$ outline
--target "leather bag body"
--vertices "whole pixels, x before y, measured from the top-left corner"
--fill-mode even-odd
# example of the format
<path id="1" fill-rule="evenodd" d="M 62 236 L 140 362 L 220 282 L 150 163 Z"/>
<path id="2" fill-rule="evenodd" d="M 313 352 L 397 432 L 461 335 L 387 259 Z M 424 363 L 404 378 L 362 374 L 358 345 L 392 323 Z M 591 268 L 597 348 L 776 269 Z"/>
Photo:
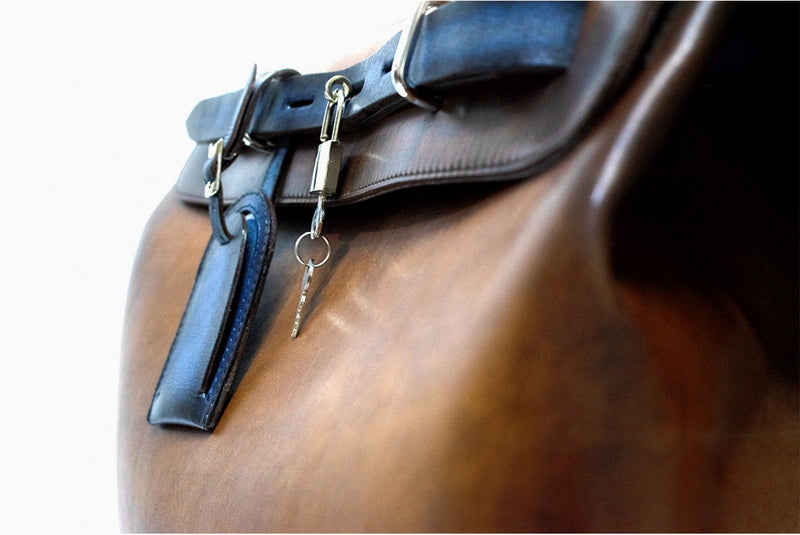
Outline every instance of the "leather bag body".
<path id="1" fill-rule="evenodd" d="M 347 151 L 343 195 L 327 210 L 325 231 L 333 246 L 330 261 L 315 274 L 299 337 L 290 339 L 302 272 L 293 253 L 296 238 L 307 230 L 313 203 L 305 191 L 317 146 L 312 138 L 296 137 L 276 191 L 277 229 L 272 260 L 227 406 L 214 432 L 147 424 L 148 407 L 188 299 L 211 231 L 207 211 L 192 190 L 193 162 L 148 222 L 134 266 L 125 319 L 120 389 L 119 476 L 121 526 L 126 531 L 184 532 L 349 531 L 797 531 L 800 494 L 797 358 L 797 74 L 775 58 L 776 40 L 756 22 L 785 20 L 798 9 L 704 4 L 588 4 L 570 68 L 554 82 L 520 79 L 454 89 L 435 114 L 408 105 L 362 128 L 342 129 Z M 235 201 L 238 175 L 266 165 L 253 156 L 222 176 Z M 759 55 L 731 67 L 733 44 L 747 43 Z"/>

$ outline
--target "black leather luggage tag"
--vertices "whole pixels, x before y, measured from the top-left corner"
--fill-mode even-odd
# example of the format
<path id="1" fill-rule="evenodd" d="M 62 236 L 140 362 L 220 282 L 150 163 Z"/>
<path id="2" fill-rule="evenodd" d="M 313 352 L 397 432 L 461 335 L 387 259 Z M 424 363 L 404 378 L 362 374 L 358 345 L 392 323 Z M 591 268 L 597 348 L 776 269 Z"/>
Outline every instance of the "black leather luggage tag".
<path id="1" fill-rule="evenodd" d="M 194 286 L 158 383 L 148 415 L 148 422 L 152 424 L 176 424 L 194 427 L 210 431 L 214 429 L 231 394 L 231 386 L 240 356 L 257 308 L 266 275 L 274 249 L 275 233 L 275 218 L 272 203 L 260 192 L 250 192 L 225 212 L 225 222 L 232 238 L 224 243 L 212 236 L 200 264 Z"/>

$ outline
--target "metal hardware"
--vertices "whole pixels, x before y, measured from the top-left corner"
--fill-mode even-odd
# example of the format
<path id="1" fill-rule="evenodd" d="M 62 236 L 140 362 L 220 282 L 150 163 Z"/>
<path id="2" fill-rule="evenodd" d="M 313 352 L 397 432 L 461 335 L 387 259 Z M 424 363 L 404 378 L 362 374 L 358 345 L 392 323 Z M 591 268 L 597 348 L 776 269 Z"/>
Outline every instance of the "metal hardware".
<path id="1" fill-rule="evenodd" d="M 338 133 L 346 99 L 348 98 L 352 89 L 352 84 L 344 75 L 337 75 L 332 77 L 326 82 L 324 90 L 324 96 L 328 102 L 323 117 L 320 137 L 321 142 L 329 139 L 338 140 Z M 330 113 L 335 104 L 336 106 L 334 117 L 333 127 L 329 136 L 327 132 L 330 119 Z M 342 86 L 334 90 L 333 88 L 335 84 Z"/>
<path id="2" fill-rule="evenodd" d="M 352 86 L 348 79 L 343 76 L 338 75 L 329 79 L 325 86 L 324 96 L 328 102 L 323 117 L 320 135 L 321 144 L 319 145 L 310 189 L 310 193 L 323 196 L 333 195 L 337 188 L 343 152 L 343 148 L 339 141 L 339 131 L 346 100 L 350 93 Z M 340 84 L 340 88 L 332 89 L 334 84 Z M 333 121 L 330 120 L 333 114 Z"/>
<path id="3" fill-rule="evenodd" d="M 299 253 L 299 246 L 304 237 L 311 237 L 311 232 L 306 232 L 296 240 L 294 250 L 295 256 L 299 263 L 305 265 L 305 269 L 301 287 L 301 293 L 297 308 L 291 335 L 293 339 L 298 336 L 302 315 L 302 311 L 307 300 L 307 296 L 311 281 L 316 267 L 324 265 L 330 257 L 331 249 L 329 241 L 323 235 L 321 237 L 327 248 L 326 255 L 322 261 L 316 264 L 312 257 L 306 262 L 303 261 Z"/>
<path id="4" fill-rule="evenodd" d="M 323 194 L 318 196 L 317 205 L 312 220 L 311 229 L 310 234 L 313 240 L 321 236 L 322 226 L 325 214 L 324 207 L 324 198 Z"/>
<path id="5" fill-rule="evenodd" d="M 437 111 L 442 104 L 436 98 L 424 97 L 410 87 L 407 77 L 407 71 L 410 64 L 411 55 L 418 37 L 423 16 L 431 9 L 447 3 L 446 1 L 422 1 L 418 6 L 407 27 L 402 31 L 394 57 L 391 72 L 391 79 L 397 93 L 414 105 L 430 111 Z"/>
<path id="6" fill-rule="evenodd" d="M 295 257 L 299 263 L 303 265 L 307 264 L 307 262 L 303 261 L 299 253 L 299 246 L 304 237 L 311 237 L 311 232 L 305 232 L 296 240 L 294 250 Z M 326 246 L 327 251 L 326 255 L 322 261 L 314 264 L 317 268 L 323 265 L 329 260 L 331 253 L 331 248 L 330 243 L 325 236 L 320 236 Z M 313 261 L 312 257 L 309 261 Z"/>
<path id="7" fill-rule="evenodd" d="M 218 194 L 220 190 L 222 169 L 224 139 L 220 138 L 214 143 L 209 145 L 208 154 L 208 158 L 214 160 L 215 167 L 215 171 L 213 180 L 205 183 L 204 192 L 204 197 L 207 199 L 214 197 Z"/>
<path id="8" fill-rule="evenodd" d="M 306 302 L 308 291 L 315 269 L 315 265 L 312 258 L 306 265 L 306 266 L 301 286 L 301 294 L 296 311 L 295 318 L 291 335 L 292 339 L 296 338 L 298 334 L 302 315 L 302 311 Z"/>
<path id="9" fill-rule="evenodd" d="M 335 195 L 338 185 L 339 174 L 343 155 L 343 147 L 338 141 L 330 139 L 319 144 L 310 191 L 311 193 L 323 196 Z"/>
<path id="10" fill-rule="evenodd" d="M 318 196 L 317 206 L 312 220 L 311 235 L 312 239 L 316 239 L 321 235 L 324 218 L 324 202 L 327 196 L 334 195 L 337 189 L 343 154 L 343 147 L 339 140 L 339 130 L 347 99 L 352 89 L 352 84 L 345 76 L 337 75 L 330 78 L 326 83 L 324 89 L 324 96 L 328 102 L 324 112 L 320 134 L 320 140 L 309 192 Z"/>
<path id="11" fill-rule="evenodd" d="M 336 193 L 343 156 L 343 146 L 339 141 L 339 130 L 347 99 L 352 91 L 352 84 L 345 76 L 337 75 L 330 78 L 324 86 L 324 95 L 327 101 L 322 121 L 319 145 L 309 192 L 317 197 L 317 204 L 312 220 L 310 231 L 303 234 L 296 240 L 294 249 L 296 260 L 305 266 L 300 298 L 297 309 L 291 337 L 295 339 L 299 331 L 302 311 L 305 304 L 310 283 L 315 269 L 325 264 L 331 256 L 331 246 L 326 237 L 321 234 L 325 215 L 324 204 L 327 197 Z M 327 248 L 327 254 L 321 262 L 317 263 L 312 258 L 305 262 L 301 258 L 298 250 L 300 243 L 307 236 L 313 241 L 321 237 Z"/>

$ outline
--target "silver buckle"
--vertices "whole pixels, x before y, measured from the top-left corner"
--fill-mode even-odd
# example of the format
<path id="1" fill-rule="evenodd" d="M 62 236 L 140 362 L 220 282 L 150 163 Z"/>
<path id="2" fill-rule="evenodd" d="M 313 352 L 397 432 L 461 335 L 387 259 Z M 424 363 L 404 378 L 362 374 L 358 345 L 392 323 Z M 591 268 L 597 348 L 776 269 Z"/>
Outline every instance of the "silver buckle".
<path id="1" fill-rule="evenodd" d="M 448 2 L 445 1 L 422 1 L 418 6 L 408 26 L 402 31 L 392 64 L 391 76 L 392 82 L 398 94 L 413 104 L 430 111 L 437 111 L 441 104 L 437 99 L 423 97 L 409 86 L 406 77 L 412 51 L 415 45 L 418 35 L 422 18 L 428 11 Z"/>

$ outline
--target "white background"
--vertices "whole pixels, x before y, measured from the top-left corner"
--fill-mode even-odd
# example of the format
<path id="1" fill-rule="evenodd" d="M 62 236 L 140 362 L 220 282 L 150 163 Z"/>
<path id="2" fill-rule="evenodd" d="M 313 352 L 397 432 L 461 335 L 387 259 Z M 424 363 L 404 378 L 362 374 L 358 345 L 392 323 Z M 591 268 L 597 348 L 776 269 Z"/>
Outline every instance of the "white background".
<path id="1" fill-rule="evenodd" d="M 0 518 L 3 533 L 112 533 L 117 531 L 115 435 L 121 330 L 127 283 L 139 237 L 150 213 L 175 180 L 192 146 L 185 133 L 184 120 L 198 100 L 241 88 L 255 62 L 261 71 L 292 67 L 302 72 L 322 71 L 336 59 L 389 37 L 415 8 L 410 0 L 389 2 L 341 0 L 337 2 L 162 2 L 21 2 L 6 3 L 0 15 L 0 221 L 3 227 L 0 266 L 0 339 L 2 343 L 2 418 L 0 422 Z"/>

